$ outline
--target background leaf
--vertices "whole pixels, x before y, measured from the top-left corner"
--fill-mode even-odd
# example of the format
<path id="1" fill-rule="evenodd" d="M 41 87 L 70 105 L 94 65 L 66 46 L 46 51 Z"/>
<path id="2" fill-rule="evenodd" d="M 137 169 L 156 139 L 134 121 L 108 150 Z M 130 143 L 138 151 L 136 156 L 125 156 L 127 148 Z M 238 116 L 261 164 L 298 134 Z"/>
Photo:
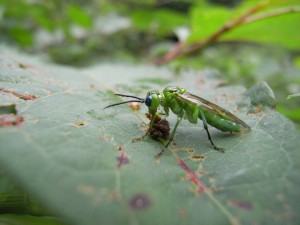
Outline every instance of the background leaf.
<path id="1" fill-rule="evenodd" d="M 222 40 L 251 41 L 262 43 L 271 44 L 278 44 L 282 46 L 286 47 L 290 49 L 299 49 L 300 45 L 299 42 L 300 32 L 294 28 L 300 26 L 300 13 L 294 13 L 296 14 L 284 15 L 267 19 L 262 21 L 258 21 L 238 28 L 232 32 L 225 34 Z"/>
<path id="2" fill-rule="evenodd" d="M 271 17 L 267 19 L 261 20 L 251 23 L 242 25 L 222 35 L 220 39 L 222 41 L 243 41 L 273 44 L 277 44 L 292 49 L 299 49 L 300 47 L 299 41 L 300 33 L 299 29 L 294 28 L 300 26 L 300 12 L 295 13 L 285 14 L 279 16 Z M 262 3 L 263 1 L 258 1 L 248 0 L 234 8 L 227 8 L 209 4 L 202 2 L 198 4 L 198 6 L 192 8 L 190 15 L 192 20 L 191 24 L 192 32 L 189 41 L 191 42 L 206 38 L 237 17 L 241 15 L 254 6 L 259 3 Z M 266 5 L 254 15 L 266 13 L 277 9 L 281 9 L 285 7 L 299 7 L 299 1 L 292 0 L 288 1 L 277 0 L 275 1 L 265 1 Z"/>
<path id="3" fill-rule="evenodd" d="M 212 71 L 187 72 L 176 77 L 166 70 L 147 66 L 125 65 L 101 65 L 90 69 L 76 70 L 64 67 L 54 67 L 26 56 L 2 54 L 0 72 L 1 89 L 0 102 L 5 101 L 16 105 L 17 114 L 25 119 L 17 126 L 1 126 L 0 131 L 0 140 L 1 144 L 0 159 L 1 166 L 27 191 L 51 211 L 73 224 L 199 224 L 199 220 L 206 224 L 248 224 L 257 222 L 272 224 L 297 224 L 300 220 L 298 212 L 300 199 L 299 187 L 300 155 L 298 149 L 300 142 L 299 133 L 291 122 L 275 111 L 269 110 L 247 115 L 245 109 L 236 109 L 236 102 L 240 99 L 245 89 L 241 87 L 217 87 L 220 82 L 214 78 Z M 211 134 L 216 143 L 227 151 L 223 154 L 213 150 L 201 125 L 192 125 L 185 121 L 179 128 L 175 139 L 176 145 L 171 145 L 158 162 L 153 158 L 162 148 L 162 144 L 147 138 L 143 141 L 132 143 L 132 138 L 144 135 L 148 121 L 144 115 L 145 107 L 136 112 L 126 105 L 108 109 L 103 111 L 104 106 L 121 100 L 113 92 L 136 95 L 142 97 L 151 89 L 162 89 L 167 85 L 174 84 L 184 87 L 188 90 L 230 110 L 250 125 L 252 129 L 251 133 L 235 135 L 225 134 L 210 127 Z M 194 180 L 190 180 L 189 173 L 178 165 L 183 160 L 195 175 Z M 199 193 L 198 186 L 193 183 L 202 182 L 207 188 L 205 192 Z M 36 97 L 31 100 L 22 100 L 16 94 Z M 169 119 L 171 127 L 176 119 L 172 115 Z M 143 80 L 141 75 L 147 75 L 147 79 Z"/>
<path id="4" fill-rule="evenodd" d="M 247 100 L 248 106 L 247 104 L 248 109 L 248 113 L 254 113 L 266 108 L 267 107 L 273 109 L 277 108 L 276 107 L 276 102 L 274 94 L 272 90 L 269 85 L 265 82 L 260 82 L 252 87 L 244 93 L 244 97 L 248 99 L 243 101 L 246 102 Z"/>
<path id="5" fill-rule="evenodd" d="M 75 5 L 69 5 L 67 11 L 68 16 L 70 20 L 76 24 L 80 25 L 84 27 L 90 27 L 92 23 L 92 19 L 88 14 L 79 7 Z"/>
<path id="6" fill-rule="evenodd" d="M 137 29 L 145 32 L 146 31 L 154 32 L 159 35 L 161 36 L 163 35 L 167 35 L 173 32 L 176 27 L 184 25 L 187 23 L 187 19 L 185 15 L 181 13 L 175 12 L 170 10 L 162 9 L 153 11 L 153 9 L 151 10 L 137 10 L 135 11 L 130 14 L 133 24 L 133 26 Z"/>

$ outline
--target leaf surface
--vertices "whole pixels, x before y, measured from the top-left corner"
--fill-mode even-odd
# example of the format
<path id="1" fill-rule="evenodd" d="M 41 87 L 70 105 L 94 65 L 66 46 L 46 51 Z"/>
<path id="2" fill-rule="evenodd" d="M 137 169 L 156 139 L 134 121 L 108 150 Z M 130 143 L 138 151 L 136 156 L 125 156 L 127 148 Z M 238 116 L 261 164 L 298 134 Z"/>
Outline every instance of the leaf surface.
<path id="1" fill-rule="evenodd" d="M 89 69 L 79 70 L 48 65 L 37 60 L 15 55 L 9 57 L 2 53 L 0 61 L 0 87 L 7 92 L 0 91 L 0 108 L 3 102 L 16 105 L 16 115 L 25 119 L 17 125 L 3 125 L 0 129 L 0 162 L 2 167 L 27 191 L 51 211 L 56 213 L 72 224 L 197 224 L 250 224 L 255 223 L 278 224 L 297 224 L 300 219 L 298 212 L 300 207 L 299 156 L 300 135 L 291 122 L 275 111 L 269 110 L 255 114 L 246 115 L 246 109 L 237 109 L 236 102 L 240 99 L 245 89 L 237 86 L 217 88 L 219 81 L 211 77 L 210 71 L 186 72 L 178 77 L 172 76 L 171 71 L 148 66 L 124 65 L 102 65 Z M 223 154 L 212 149 L 206 135 L 202 130 L 202 123 L 192 125 L 185 121 L 181 124 L 175 137 L 175 142 L 158 161 L 153 157 L 162 149 L 163 144 L 146 137 L 144 141 L 132 142 L 133 138 L 140 137 L 145 133 L 148 120 L 144 115 L 146 107 L 142 106 L 140 110 L 133 110 L 127 105 L 101 110 L 107 105 L 122 101 L 112 93 L 130 94 L 142 97 L 151 89 L 162 89 L 167 85 L 178 85 L 231 111 L 252 127 L 252 132 L 245 134 L 225 134 L 211 127 L 209 129 L 216 144 L 227 151 Z M 31 100 L 21 99 L 16 94 L 36 97 Z M 176 118 L 170 115 L 169 122 L 173 128 Z"/>

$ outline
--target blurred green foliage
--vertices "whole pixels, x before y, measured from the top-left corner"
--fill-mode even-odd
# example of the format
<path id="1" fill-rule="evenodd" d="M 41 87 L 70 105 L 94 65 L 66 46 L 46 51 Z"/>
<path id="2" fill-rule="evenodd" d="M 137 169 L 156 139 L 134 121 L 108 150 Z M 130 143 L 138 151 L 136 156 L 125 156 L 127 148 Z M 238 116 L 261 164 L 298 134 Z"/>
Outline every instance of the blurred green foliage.
<path id="1" fill-rule="evenodd" d="M 266 5 L 256 13 L 263 15 L 273 10 L 284 9 L 291 7 L 300 7 L 299 0 L 274 0 L 270 1 L 246 0 L 206 0 L 196 1 L 188 0 L 174 1 L 152 0 L 143 1 L 135 0 L 109 0 L 71 1 L 49 0 L 38 1 L 26 0 L 0 0 L 0 27 L 1 33 L 0 42 L 17 46 L 24 50 L 37 53 L 46 53 L 54 62 L 82 66 L 105 61 L 122 60 L 134 62 L 148 61 L 170 50 L 182 36 L 178 32 L 178 27 L 187 27 L 189 31 L 188 43 L 206 39 L 222 26 L 251 8 L 260 2 Z M 300 92 L 299 64 L 300 36 L 300 12 L 294 12 L 243 25 L 221 36 L 218 43 L 205 49 L 200 53 L 173 61 L 170 65 L 176 69 L 205 68 L 209 67 L 220 70 L 220 77 L 231 83 L 241 83 L 249 87 L 255 83 L 263 80 L 267 81 L 275 92 L 278 105 L 277 109 L 300 124 L 299 99 L 285 100 L 288 95 Z"/>
<path id="2" fill-rule="evenodd" d="M 192 8 L 190 17 L 192 21 L 191 23 L 192 33 L 189 38 L 190 41 L 197 40 L 207 37 L 213 33 L 225 24 L 237 17 L 256 5 L 258 3 L 266 2 L 264 7 L 263 7 L 255 14 L 251 18 L 255 19 L 259 15 L 265 15 L 271 12 L 282 10 L 292 11 L 291 7 L 300 7 L 300 1 L 290 0 L 256 1 L 246 0 L 237 7 L 229 9 L 224 7 L 216 6 L 212 6 L 204 1 L 200 1 Z M 272 17 L 247 24 L 242 24 L 237 28 L 225 34 L 221 37 L 221 41 L 246 41 L 263 43 L 268 44 L 277 44 L 292 49 L 300 49 L 300 44 L 299 40 L 300 34 L 300 30 L 294 28 L 300 26 L 300 13 L 290 13 Z"/>

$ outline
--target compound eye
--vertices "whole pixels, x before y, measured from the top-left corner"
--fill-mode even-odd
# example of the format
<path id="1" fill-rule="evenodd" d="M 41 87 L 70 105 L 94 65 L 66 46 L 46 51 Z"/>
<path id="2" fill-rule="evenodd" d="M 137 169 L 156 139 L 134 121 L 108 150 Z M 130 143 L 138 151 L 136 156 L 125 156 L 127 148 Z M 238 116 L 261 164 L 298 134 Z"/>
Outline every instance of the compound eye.
<path id="1" fill-rule="evenodd" d="M 152 99 L 150 98 L 152 97 L 147 97 L 145 101 L 145 104 L 149 107 L 150 107 Z"/>

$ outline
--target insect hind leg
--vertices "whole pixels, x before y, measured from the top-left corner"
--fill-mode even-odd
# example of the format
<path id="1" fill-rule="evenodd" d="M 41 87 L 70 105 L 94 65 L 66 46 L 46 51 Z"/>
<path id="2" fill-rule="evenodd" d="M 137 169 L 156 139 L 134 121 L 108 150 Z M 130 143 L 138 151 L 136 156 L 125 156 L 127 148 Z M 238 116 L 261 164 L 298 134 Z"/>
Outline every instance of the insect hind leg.
<path id="1" fill-rule="evenodd" d="M 223 153 L 225 152 L 223 148 L 217 147 L 214 143 L 209 132 L 206 119 L 204 114 L 201 108 L 199 106 L 199 110 L 201 119 L 203 122 L 204 129 L 206 130 L 208 137 L 208 138 L 211 143 L 211 144 L 214 148 L 214 149 Z"/>

